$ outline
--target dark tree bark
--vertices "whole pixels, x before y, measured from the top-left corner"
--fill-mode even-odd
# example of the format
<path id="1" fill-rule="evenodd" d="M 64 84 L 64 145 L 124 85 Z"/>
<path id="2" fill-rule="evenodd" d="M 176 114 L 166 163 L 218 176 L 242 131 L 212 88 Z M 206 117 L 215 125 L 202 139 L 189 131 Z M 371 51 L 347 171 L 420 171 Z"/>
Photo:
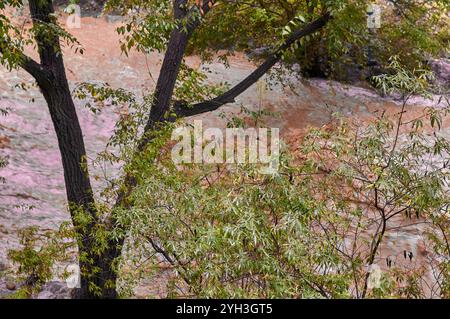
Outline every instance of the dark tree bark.
<path id="1" fill-rule="evenodd" d="M 179 28 L 175 29 L 171 34 L 162 66 L 160 72 L 155 91 L 155 98 L 150 113 L 149 119 L 145 129 L 145 133 L 149 131 L 154 127 L 155 123 L 163 121 L 166 114 L 169 110 L 176 82 L 189 39 L 194 31 L 200 25 L 200 20 L 194 18 L 194 10 L 200 10 L 195 5 L 189 12 L 186 7 L 188 0 L 174 0 L 174 16 L 176 20 L 188 19 L 186 28 L 184 30 L 181 22 Z M 214 1 L 205 1 L 201 9 L 203 15 L 207 14 L 214 4 Z"/>
<path id="2" fill-rule="evenodd" d="M 111 279 L 116 280 L 111 275 L 110 267 L 102 264 L 103 258 L 93 253 L 93 240 L 92 232 L 98 221 L 95 209 L 95 202 L 86 163 L 86 152 L 82 132 L 70 90 L 65 70 L 60 44 L 60 40 L 57 35 L 41 34 L 37 31 L 36 40 L 40 58 L 40 64 L 23 55 L 21 66 L 34 77 L 47 103 L 58 141 L 63 167 L 67 198 L 73 223 L 79 234 L 78 245 L 80 254 L 86 258 L 80 258 L 81 278 L 81 288 L 76 291 L 76 298 L 94 298 L 98 296 L 89 289 L 89 284 L 93 283 L 102 290 L 102 296 L 109 297 L 116 297 L 115 289 L 109 289 L 107 285 Z M 55 23 L 53 15 L 54 11 L 52 1 L 30 0 L 29 5 L 34 26 L 51 23 Z M 90 222 L 87 226 L 78 224 L 75 215 L 81 209 L 90 216 Z M 94 268 L 100 266 L 100 273 L 95 273 Z M 85 261 L 90 259 L 92 262 Z"/>
<path id="3" fill-rule="evenodd" d="M 204 2 L 201 8 L 194 6 L 189 10 L 187 10 L 187 0 L 173 0 L 174 18 L 179 21 L 187 19 L 187 24 L 185 30 L 181 21 L 178 28 L 172 31 L 157 82 L 154 95 L 154 100 L 151 107 L 148 121 L 144 130 L 144 134 L 140 141 L 138 148 L 138 152 L 142 151 L 151 139 L 148 134 L 153 130 L 156 124 L 166 120 L 165 116 L 170 109 L 171 102 L 176 82 L 186 49 L 189 39 L 194 31 L 200 24 L 200 20 L 195 18 L 195 11 L 200 10 L 202 15 L 206 15 L 210 10 L 216 1 L 211 0 Z M 124 190 L 120 192 L 116 201 L 116 206 L 126 207 L 129 206 L 126 199 L 130 194 L 132 189 L 136 186 L 137 182 L 136 178 L 130 174 L 125 177 L 125 185 Z"/>
<path id="4" fill-rule="evenodd" d="M 149 119 L 145 130 L 148 131 L 157 122 L 161 121 L 168 110 L 175 86 L 177 77 L 188 42 L 189 34 L 180 27 L 172 31 L 168 44 L 154 94 L 154 102 L 151 109 Z M 186 5 L 188 0 L 174 0 L 174 15 L 175 19 L 180 20 L 185 18 L 187 14 Z"/>

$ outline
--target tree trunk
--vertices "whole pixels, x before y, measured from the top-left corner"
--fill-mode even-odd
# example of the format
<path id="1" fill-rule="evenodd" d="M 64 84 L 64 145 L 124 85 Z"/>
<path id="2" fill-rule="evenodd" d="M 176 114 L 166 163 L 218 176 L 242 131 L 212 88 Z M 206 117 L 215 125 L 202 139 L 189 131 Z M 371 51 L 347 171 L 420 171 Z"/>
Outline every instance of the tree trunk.
<path id="1" fill-rule="evenodd" d="M 145 129 L 146 133 L 153 128 L 154 124 L 163 120 L 166 113 L 170 108 L 170 104 L 176 82 L 188 42 L 189 37 L 189 33 L 185 31 L 180 23 L 179 27 L 172 31 L 162 65 L 155 90 L 155 95 L 154 102 L 151 109 L 149 119 Z M 174 0 L 174 15 L 175 19 L 180 20 L 187 16 L 187 0 Z"/>
<path id="2" fill-rule="evenodd" d="M 170 105 L 176 82 L 183 59 L 190 35 L 198 24 L 198 20 L 192 24 L 188 24 L 187 31 L 183 29 L 183 25 L 180 23 L 179 27 L 172 31 L 168 44 L 154 93 L 154 99 L 150 111 L 148 120 L 144 129 L 144 133 L 139 142 L 137 153 L 142 152 L 152 138 L 150 135 L 156 124 L 165 121 L 165 116 L 170 109 Z M 116 203 L 116 207 L 128 208 L 130 204 L 127 200 L 132 191 L 137 184 L 137 180 L 132 174 L 128 174 L 125 178 L 124 184 L 125 184 L 124 190 L 119 192 Z M 187 17 L 188 12 L 186 9 L 187 0 L 173 0 L 174 19 L 181 20 Z M 209 6 L 205 6 L 205 10 L 209 10 Z"/>
<path id="3" fill-rule="evenodd" d="M 80 259 L 81 279 L 81 286 L 75 293 L 75 297 L 83 299 L 102 298 L 116 298 L 115 288 L 116 274 L 111 268 L 113 259 L 108 258 L 111 254 L 110 249 L 99 256 L 92 252 L 94 244 L 92 237 L 95 237 L 94 230 L 97 221 L 94 198 L 86 165 L 86 153 L 82 134 L 75 108 L 67 82 L 58 66 L 57 71 L 60 75 L 50 90 L 40 88 L 47 102 L 57 138 L 63 165 L 66 192 L 73 224 L 79 234 L 78 247 L 80 256 L 86 256 Z M 75 216 L 81 207 L 91 218 L 91 222 L 87 225 L 78 225 Z M 101 290 L 101 294 L 96 294 L 88 288 L 93 284 Z M 95 268 L 101 269 L 99 273 L 95 273 Z"/>
<path id="4" fill-rule="evenodd" d="M 83 136 L 67 79 L 60 44 L 60 39 L 56 34 L 46 33 L 41 34 L 37 32 L 35 39 L 37 43 L 40 59 L 40 64 L 36 65 L 29 59 L 25 59 L 22 66 L 34 76 L 47 103 L 58 141 L 63 167 L 67 198 L 73 224 L 78 234 L 77 240 L 80 258 L 81 280 L 81 288 L 76 290 L 75 297 L 84 299 L 99 298 L 116 298 L 116 293 L 115 289 L 116 273 L 111 269 L 112 263 L 108 257 L 112 254 L 109 250 L 100 255 L 94 252 L 95 227 L 98 223 L 98 218 L 96 213 L 94 197 L 87 168 L 87 159 Z M 56 23 L 52 1 L 30 0 L 29 5 L 34 25 Z M 80 211 L 89 215 L 89 222 L 85 224 L 80 224 L 75 217 Z M 90 289 L 92 284 L 101 291 Z"/>

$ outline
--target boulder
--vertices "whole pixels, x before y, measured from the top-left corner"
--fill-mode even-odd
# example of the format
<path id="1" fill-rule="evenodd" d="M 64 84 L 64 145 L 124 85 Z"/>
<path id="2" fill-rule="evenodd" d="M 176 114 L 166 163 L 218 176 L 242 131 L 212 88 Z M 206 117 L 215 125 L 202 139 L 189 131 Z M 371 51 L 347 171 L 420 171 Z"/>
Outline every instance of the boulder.
<path id="1" fill-rule="evenodd" d="M 433 60 L 429 63 L 431 68 L 435 75 L 435 83 L 446 88 L 450 87 L 450 60 L 448 59 L 436 59 L 438 60 Z"/>
<path id="2" fill-rule="evenodd" d="M 8 268 L 8 266 L 4 263 L 1 261 L 0 262 L 0 272 L 3 272 L 7 270 Z M 0 146 L 1 144 L 1 136 L 0 138 Z"/>
<path id="3" fill-rule="evenodd" d="M 68 288 L 66 283 L 64 282 L 53 281 L 45 284 L 42 288 L 41 292 L 39 292 L 35 298 L 36 299 L 71 299 L 72 297 L 72 289 Z"/>

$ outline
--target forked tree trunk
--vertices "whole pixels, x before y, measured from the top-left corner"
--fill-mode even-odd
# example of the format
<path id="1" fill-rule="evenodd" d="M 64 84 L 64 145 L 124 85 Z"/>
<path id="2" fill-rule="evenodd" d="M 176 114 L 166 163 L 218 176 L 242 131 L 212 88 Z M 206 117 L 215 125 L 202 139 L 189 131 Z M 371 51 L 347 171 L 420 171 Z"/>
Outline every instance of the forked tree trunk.
<path id="1" fill-rule="evenodd" d="M 47 102 L 55 130 L 62 159 L 67 196 L 73 223 L 79 232 L 78 244 L 80 256 L 80 266 L 82 270 L 81 287 L 76 294 L 76 298 L 117 298 L 116 286 L 117 272 L 113 269 L 116 260 L 120 256 L 124 238 L 114 241 L 110 239 L 105 252 L 94 253 L 93 231 L 99 222 L 96 214 L 94 198 L 86 165 L 86 153 L 82 133 L 69 87 L 59 43 L 59 36 L 45 33 L 41 36 L 37 33 L 36 40 L 40 57 L 40 64 L 24 56 L 21 66 L 35 78 Z M 196 20 L 188 22 L 187 33 L 181 29 L 173 30 L 168 46 L 155 93 L 155 99 L 146 128 L 146 132 L 151 131 L 156 123 L 165 121 L 165 114 L 169 111 L 176 80 L 189 38 L 200 22 Z M 190 116 L 214 110 L 227 103 L 231 102 L 270 69 L 281 58 L 281 52 L 301 37 L 312 33 L 324 26 L 331 16 L 325 16 L 294 32 L 289 39 L 257 69 L 249 76 L 229 91 L 210 101 L 200 103 L 189 109 L 176 109 L 179 116 Z M 34 25 L 55 22 L 52 0 L 28 0 Z M 119 194 L 116 206 L 127 207 L 127 198 L 137 181 L 131 176 L 127 176 L 125 183 L 126 191 Z M 177 19 L 186 18 L 189 12 L 186 8 L 187 0 L 174 0 L 174 14 Z M 85 227 L 78 225 L 75 216 L 79 207 L 89 214 L 92 221 Z M 202 6 L 202 11 L 205 15 L 211 8 L 214 1 L 205 1 Z M 145 135 L 140 146 L 144 148 L 148 140 Z M 91 284 L 101 291 L 92 291 Z M 114 216 L 109 222 L 114 223 Z"/>

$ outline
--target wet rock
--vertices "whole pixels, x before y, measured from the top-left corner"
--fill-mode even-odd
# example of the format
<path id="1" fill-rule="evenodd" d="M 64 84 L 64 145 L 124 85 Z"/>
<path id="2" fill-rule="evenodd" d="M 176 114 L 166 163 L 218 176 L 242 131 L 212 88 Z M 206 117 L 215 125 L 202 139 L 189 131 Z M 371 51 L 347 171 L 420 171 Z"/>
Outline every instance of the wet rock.
<path id="1" fill-rule="evenodd" d="M 12 291 L 16 290 L 17 287 L 15 282 L 11 279 L 7 279 L 5 285 L 8 290 Z"/>
<path id="2" fill-rule="evenodd" d="M 6 271 L 8 268 L 8 266 L 4 263 L 0 261 L 0 272 Z"/>
<path id="3" fill-rule="evenodd" d="M 123 21 L 123 17 L 118 15 L 105 15 L 105 18 L 108 23 L 114 23 L 121 22 Z"/>
<path id="4" fill-rule="evenodd" d="M 61 282 L 53 281 L 54 282 L 49 282 L 44 285 L 41 290 L 36 297 L 36 299 L 71 299 L 72 297 L 72 289 L 68 288 L 66 283 L 65 282 Z"/>
<path id="5" fill-rule="evenodd" d="M 0 278 L 0 299 L 8 298 L 8 296 L 12 294 L 11 290 L 7 289 L 6 284 L 6 279 L 4 278 Z"/>

